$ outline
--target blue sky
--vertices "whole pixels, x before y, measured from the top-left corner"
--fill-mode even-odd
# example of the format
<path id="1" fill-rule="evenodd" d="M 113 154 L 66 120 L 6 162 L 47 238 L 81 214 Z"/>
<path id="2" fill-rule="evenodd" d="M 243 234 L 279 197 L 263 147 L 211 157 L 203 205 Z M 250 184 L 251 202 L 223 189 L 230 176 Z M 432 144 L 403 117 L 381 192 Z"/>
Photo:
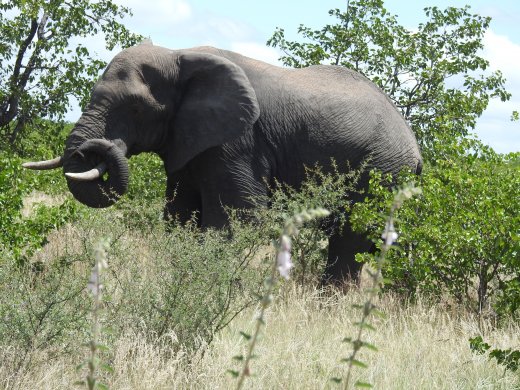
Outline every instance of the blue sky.
<path id="1" fill-rule="evenodd" d="M 285 28 L 287 38 L 297 39 L 296 29 L 301 24 L 317 28 L 336 21 L 328 15 L 328 10 L 334 8 L 345 8 L 346 0 L 310 0 L 290 1 L 276 0 L 250 1 L 228 0 L 224 1 L 198 0 L 115 0 L 119 3 L 131 7 L 134 13 L 132 18 L 123 22 L 134 31 L 150 37 L 155 44 L 175 49 L 204 45 L 209 45 L 237 51 L 252 57 L 275 63 L 280 53 L 275 49 L 266 47 L 265 43 L 277 27 Z M 512 110 L 520 110 L 520 22 L 520 0 L 429 0 L 385 0 L 385 6 L 390 13 L 397 15 L 400 23 L 411 30 L 425 20 L 423 8 L 427 6 L 437 6 L 442 9 L 449 6 L 462 7 L 469 3 L 473 12 L 493 18 L 490 29 L 486 35 L 483 56 L 489 60 L 491 70 L 501 69 L 507 80 L 506 88 L 514 95 L 509 102 L 492 101 L 487 110 L 478 122 L 477 133 L 482 140 L 500 152 L 520 151 L 520 122 L 510 122 Z M 98 51 L 101 56 L 108 60 L 116 53 L 108 53 L 100 46 Z M 69 117 L 74 121 L 79 114 L 74 110 Z"/>

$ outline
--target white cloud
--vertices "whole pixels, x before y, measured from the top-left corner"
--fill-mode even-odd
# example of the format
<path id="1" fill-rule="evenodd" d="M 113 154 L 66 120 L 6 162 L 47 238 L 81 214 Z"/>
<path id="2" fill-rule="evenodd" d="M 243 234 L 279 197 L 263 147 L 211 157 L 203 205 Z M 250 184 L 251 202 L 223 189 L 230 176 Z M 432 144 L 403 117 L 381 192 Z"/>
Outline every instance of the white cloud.
<path id="1" fill-rule="evenodd" d="M 115 0 L 115 3 L 130 8 L 134 16 L 126 16 L 122 22 L 130 31 L 144 35 L 146 37 L 151 37 L 153 42 L 160 44 L 164 41 L 163 37 L 170 34 L 175 25 L 181 25 L 192 17 L 192 9 L 188 2 L 184 0 Z M 71 46 L 74 47 L 76 42 L 88 46 L 89 50 L 100 58 L 108 62 L 121 50 L 117 47 L 112 51 L 108 51 L 105 47 L 105 43 L 101 34 L 88 39 L 75 37 L 71 42 Z"/>
<path id="2" fill-rule="evenodd" d="M 248 25 L 238 21 L 217 15 L 205 12 L 194 15 L 193 19 L 188 23 L 184 23 L 183 28 L 183 34 L 185 39 L 190 41 L 190 46 L 210 45 L 225 49 L 230 48 L 231 41 L 247 41 L 251 40 L 254 33 L 253 29 Z M 174 37 L 175 41 L 180 41 L 179 37 Z"/>
<path id="3" fill-rule="evenodd" d="M 251 33 L 251 28 L 246 25 L 227 18 L 217 17 L 213 16 L 201 22 L 206 25 L 206 29 L 215 33 L 225 39 L 235 39 L 240 38 L 249 37 Z"/>
<path id="4" fill-rule="evenodd" d="M 275 65 L 281 65 L 278 59 L 281 55 L 281 54 L 277 49 L 270 47 L 264 45 L 256 42 L 235 42 L 231 44 L 230 50 L 235 51 L 243 55 L 259 60 Z"/>
<path id="5" fill-rule="evenodd" d="M 513 82 L 520 87 L 520 74 L 519 70 L 520 56 L 520 45 L 514 43 L 506 36 L 496 34 L 492 30 L 488 30 L 485 35 L 483 42 L 485 47 L 484 50 L 484 57 L 488 59 L 492 70 L 501 70 L 511 82 Z"/>
<path id="6" fill-rule="evenodd" d="M 477 126 L 477 133 L 482 140 L 500 152 L 520 151 L 520 123 L 510 121 L 511 114 L 513 110 L 520 110 L 520 74 L 518 65 L 520 62 L 520 45 L 513 42 L 506 36 L 497 34 L 491 30 L 488 30 L 483 39 L 484 47 L 483 57 L 489 60 L 491 71 L 501 70 L 506 80 L 505 89 L 513 95 L 508 102 L 502 102 L 496 98 L 490 101 L 488 108 L 479 120 Z"/>
<path id="7" fill-rule="evenodd" d="M 188 2 L 184 0 L 149 0 L 145 1 L 141 0 L 116 0 L 116 3 L 131 8 L 133 15 L 132 19 L 128 19 L 128 25 L 137 28 L 142 28 L 149 30 L 161 29 L 176 23 L 189 19 L 192 15 L 192 9 Z"/>

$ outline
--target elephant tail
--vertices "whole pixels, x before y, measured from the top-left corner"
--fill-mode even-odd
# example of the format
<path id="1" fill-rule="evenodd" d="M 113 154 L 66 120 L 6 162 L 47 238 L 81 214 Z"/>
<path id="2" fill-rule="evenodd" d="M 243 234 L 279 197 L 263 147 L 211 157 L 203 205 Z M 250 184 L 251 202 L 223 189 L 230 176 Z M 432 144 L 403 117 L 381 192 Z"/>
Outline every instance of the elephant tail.
<path id="1" fill-rule="evenodd" d="M 416 166 L 415 172 L 418 176 L 419 175 L 422 173 L 423 166 L 423 163 L 422 158 L 419 158 L 419 159 Z"/>

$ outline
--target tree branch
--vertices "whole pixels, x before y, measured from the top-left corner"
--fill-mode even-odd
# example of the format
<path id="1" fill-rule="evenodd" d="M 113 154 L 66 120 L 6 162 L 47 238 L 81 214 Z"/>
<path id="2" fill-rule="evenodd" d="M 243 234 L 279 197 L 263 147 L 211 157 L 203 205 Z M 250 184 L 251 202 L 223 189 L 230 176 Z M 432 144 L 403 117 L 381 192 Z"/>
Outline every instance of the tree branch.
<path id="1" fill-rule="evenodd" d="M 48 14 L 44 13 L 41 19 L 37 29 L 38 37 L 39 40 L 48 40 L 49 38 L 50 37 L 45 37 L 45 33 L 44 29 L 47 23 L 49 17 Z"/>
<path id="2" fill-rule="evenodd" d="M 5 126 L 11 122 L 15 118 L 18 113 L 19 101 L 22 86 L 19 79 L 23 60 L 29 46 L 33 40 L 37 32 L 39 25 L 37 19 L 31 19 L 31 26 L 27 36 L 20 46 L 15 63 L 12 76 L 10 78 L 10 95 L 2 105 L 2 112 L 0 112 L 0 126 Z"/>

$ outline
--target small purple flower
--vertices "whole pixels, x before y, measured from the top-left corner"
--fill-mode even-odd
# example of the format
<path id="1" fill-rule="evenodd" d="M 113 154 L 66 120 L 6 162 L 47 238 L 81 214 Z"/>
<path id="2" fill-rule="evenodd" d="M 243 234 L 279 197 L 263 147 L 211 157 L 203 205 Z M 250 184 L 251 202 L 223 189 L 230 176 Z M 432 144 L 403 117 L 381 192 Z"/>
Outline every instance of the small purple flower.
<path id="1" fill-rule="evenodd" d="M 101 287 L 99 275 L 99 270 L 97 264 L 93 267 L 92 272 L 90 278 L 87 285 L 87 289 L 95 296 L 96 296 L 100 293 Z"/>
<path id="2" fill-rule="evenodd" d="M 392 219 L 391 221 L 387 221 L 385 228 L 385 230 L 382 235 L 381 237 L 385 240 L 385 245 L 389 247 L 390 246 L 397 240 L 398 236 L 397 232 L 395 230 Z"/>
<path id="3" fill-rule="evenodd" d="M 280 242 L 280 245 L 277 256 L 277 264 L 280 275 L 286 279 L 289 279 L 289 274 L 291 269 L 294 265 L 291 260 L 291 253 L 290 255 L 291 247 L 291 241 L 288 235 L 282 235 Z"/>

